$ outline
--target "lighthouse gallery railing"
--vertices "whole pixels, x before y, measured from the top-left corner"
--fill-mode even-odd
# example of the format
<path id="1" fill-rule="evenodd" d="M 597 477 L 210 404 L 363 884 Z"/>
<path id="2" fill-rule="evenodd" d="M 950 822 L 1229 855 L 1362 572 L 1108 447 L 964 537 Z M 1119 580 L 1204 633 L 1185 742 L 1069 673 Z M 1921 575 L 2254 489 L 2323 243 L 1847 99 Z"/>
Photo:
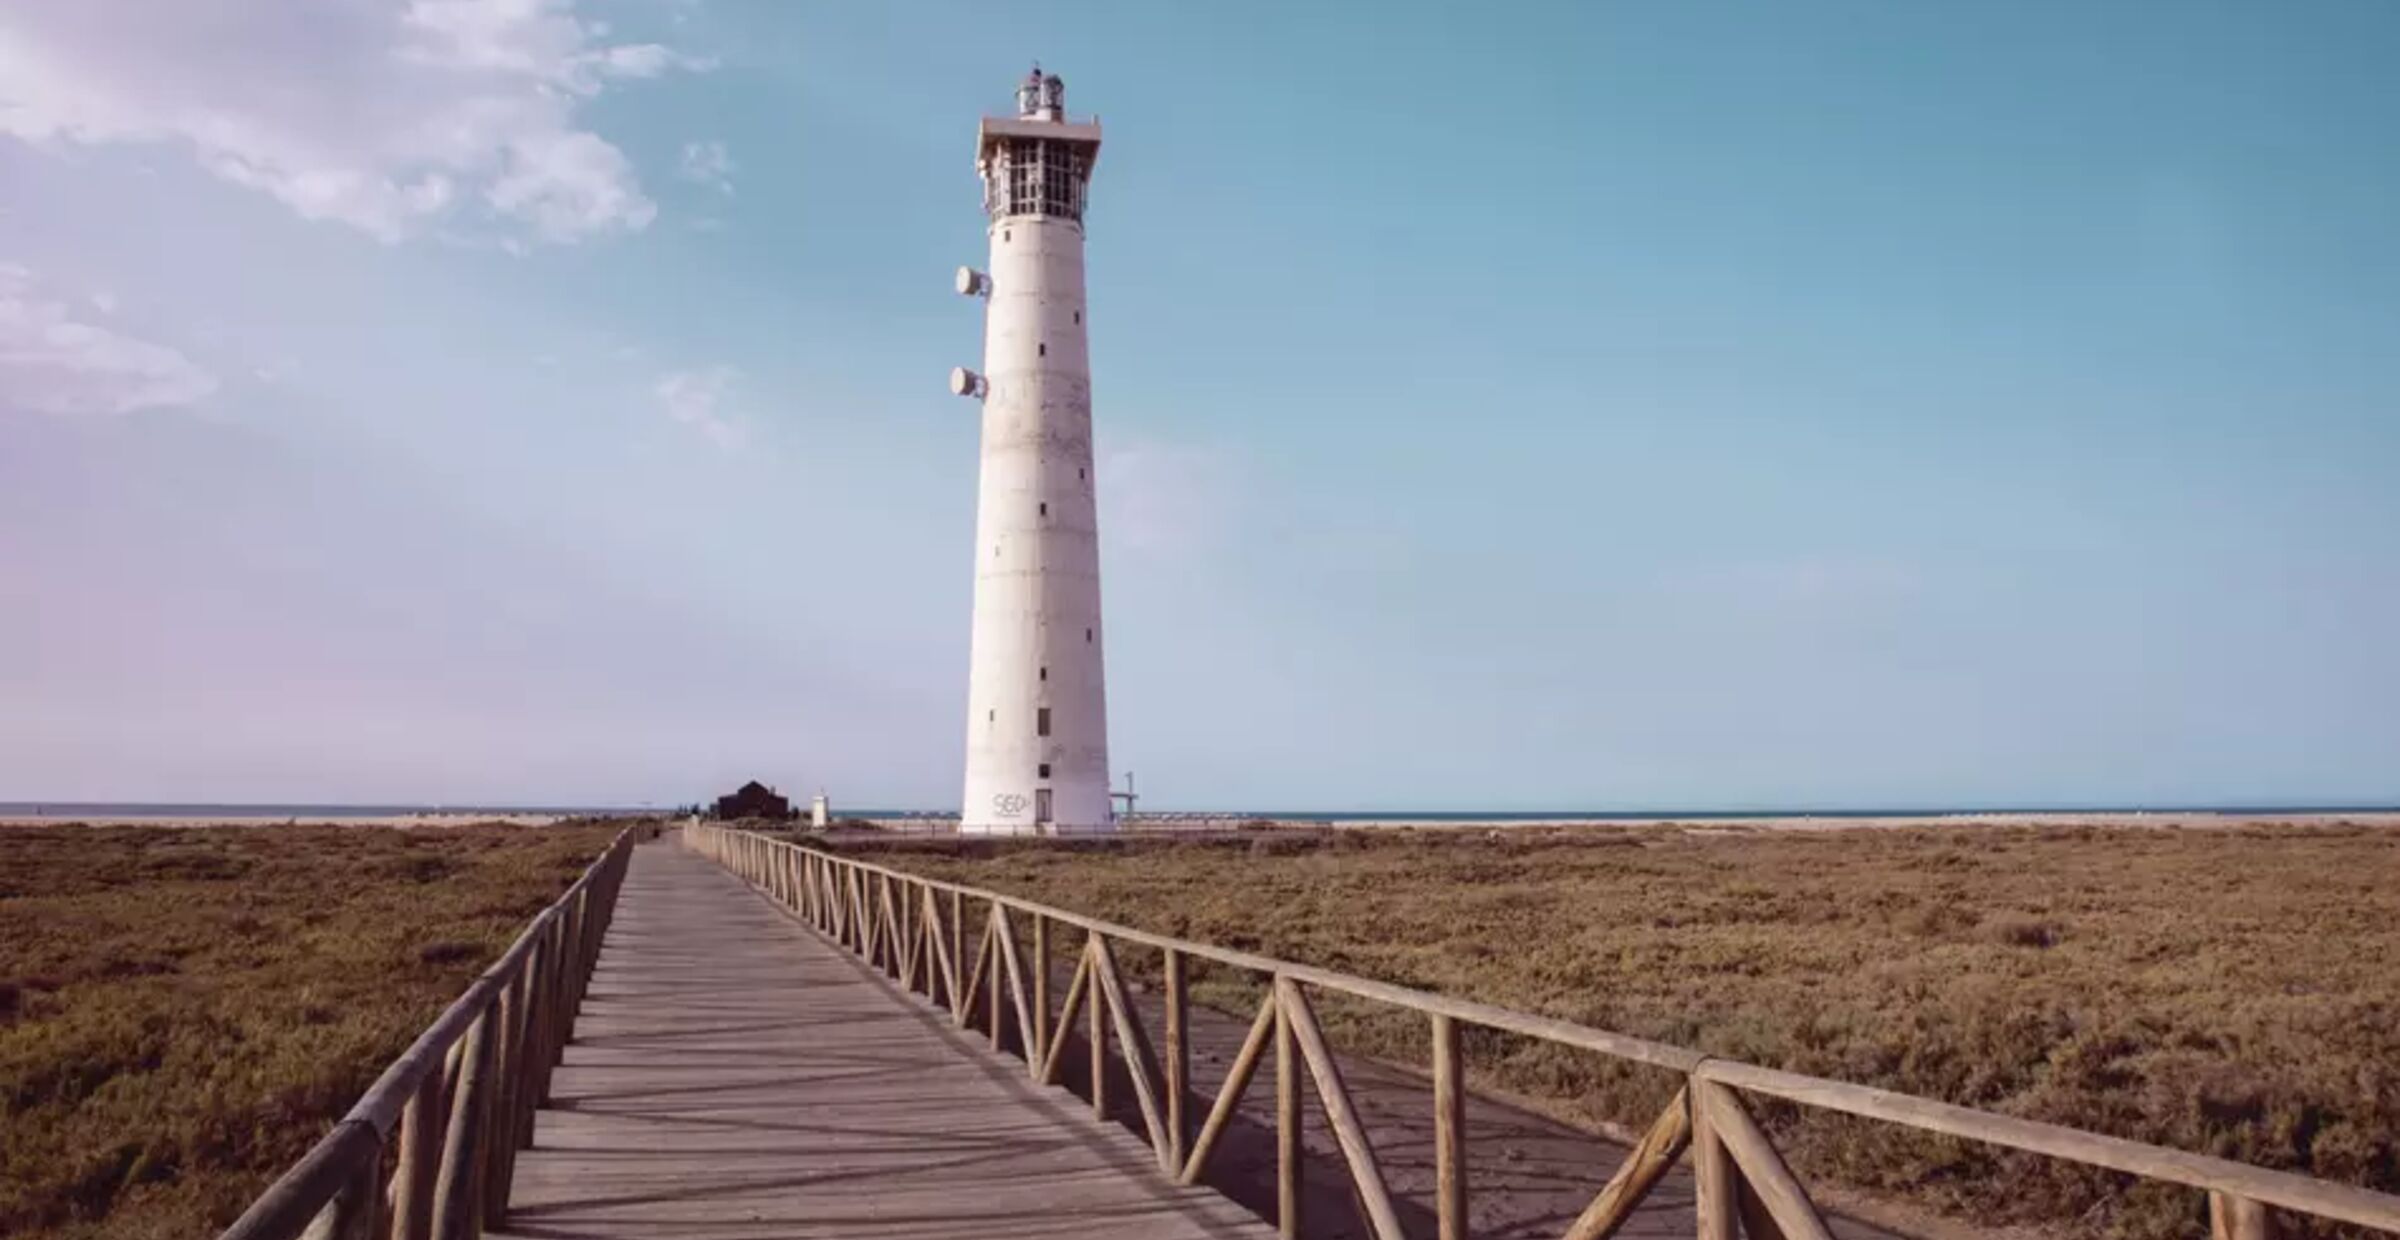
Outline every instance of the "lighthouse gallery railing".
<path id="1" fill-rule="evenodd" d="M 1279 1228 L 1286 1238 L 1300 1235 L 1301 1074 L 1310 1079 L 1349 1170 L 1360 1209 L 1378 1240 L 1402 1240 L 1401 1225 L 1376 1157 L 1308 998 L 1318 989 L 1423 1013 L 1430 1020 L 1438 1219 L 1440 1240 L 1464 1240 L 1468 1184 L 1460 1026 L 1483 1026 L 1669 1070 L 1684 1083 L 1619 1169 L 1565 1233 L 1567 1240 L 1600 1240 L 1615 1233 L 1688 1148 L 1697 1188 L 1698 1235 L 1712 1240 L 1831 1240 L 1823 1217 L 1742 1100 L 1754 1094 L 2179 1185 L 2207 1193 L 2213 1240 L 2265 1240 L 2272 1232 L 2271 1207 L 2400 1234 L 2400 1196 L 1883 1090 L 1710 1057 L 1697 1051 L 1105 922 L 1061 909 L 696 821 L 685 827 L 684 840 L 909 989 L 946 1003 L 961 1027 L 980 1018 L 997 1050 L 1011 1030 L 1036 1081 L 1057 1084 L 1078 1007 L 1087 1015 L 1093 1109 L 1102 1113 L 1111 1035 L 1162 1173 L 1184 1184 L 1196 1183 L 1272 1041 L 1274 1047 Z M 1267 993 L 1217 1095 L 1194 1131 L 1188 1109 L 1190 1055 L 1186 965 L 1198 958 L 1266 979 Z M 1161 952 L 1165 1017 L 1162 1057 L 1129 999 L 1111 942 L 1143 945 Z M 1056 1019 L 1052 1019 L 1049 936 L 1060 925 L 1082 929 L 1086 938 Z M 1020 919 L 1031 942 L 1031 964 L 1021 952 Z M 969 920 L 983 927 L 970 958 Z"/>

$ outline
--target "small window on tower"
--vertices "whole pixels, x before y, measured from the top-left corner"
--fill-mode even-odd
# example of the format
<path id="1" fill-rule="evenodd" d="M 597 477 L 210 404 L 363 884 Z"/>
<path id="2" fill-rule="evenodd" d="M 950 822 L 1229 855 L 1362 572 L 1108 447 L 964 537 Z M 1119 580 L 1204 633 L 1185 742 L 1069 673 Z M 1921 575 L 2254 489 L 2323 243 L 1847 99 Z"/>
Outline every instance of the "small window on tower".
<path id="1" fill-rule="evenodd" d="M 1047 512 L 1047 506 L 1046 502 L 1039 505 L 1039 515 L 1046 516 Z"/>
<path id="2" fill-rule="evenodd" d="M 1047 349 L 1046 343 L 1037 344 L 1037 355 L 1046 357 Z"/>
<path id="3" fill-rule="evenodd" d="M 1013 236 L 1013 230 L 1008 230 L 1004 229 L 1003 238 L 1004 242 L 1011 240 Z"/>
<path id="4" fill-rule="evenodd" d="M 1045 779 L 1050 778 L 1051 774 L 1051 765 L 1047 763 L 1038 764 L 1038 773 L 1037 777 Z"/>
<path id="5" fill-rule="evenodd" d="M 1077 324 L 1081 324 L 1081 311 L 1079 310 L 1074 312 L 1073 321 Z"/>
<path id="6" fill-rule="evenodd" d="M 1051 708 L 1043 707 L 1037 709 L 1037 736 L 1046 737 L 1050 735 L 1051 727 Z"/>
<path id="7" fill-rule="evenodd" d="M 1044 666 L 1039 669 L 1039 680 L 1046 682 L 1047 678 L 1047 667 Z"/>
<path id="8" fill-rule="evenodd" d="M 1093 630 L 1087 627 L 1085 634 L 1087 643 L 1090 643 L 1093 639 Z"/>

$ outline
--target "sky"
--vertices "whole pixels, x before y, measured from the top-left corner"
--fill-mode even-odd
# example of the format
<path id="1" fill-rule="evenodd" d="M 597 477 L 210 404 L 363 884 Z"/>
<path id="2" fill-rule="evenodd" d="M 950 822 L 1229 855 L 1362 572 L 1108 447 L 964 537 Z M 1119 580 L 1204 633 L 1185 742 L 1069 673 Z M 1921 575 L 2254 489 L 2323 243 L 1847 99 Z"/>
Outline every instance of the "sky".
<path id="1" fill-rule="evenodd" d="M 981 321 L 949 273 L 985 257 L 973 131 L 1037 57 L 1104 126 L 1087 243 L 1113 758 L 1155 808 L 1621 810 L 2400 801 L 2400 80 L 2400 7 L 2379 3 L 1811 4 L 778 3 L 773 0 L 0 0 L 0 799 L 669 805 L 755 778 L 853 806 L 956 808 L 962 771 L 977 421 L 945 376 L 978 360 Z"/>

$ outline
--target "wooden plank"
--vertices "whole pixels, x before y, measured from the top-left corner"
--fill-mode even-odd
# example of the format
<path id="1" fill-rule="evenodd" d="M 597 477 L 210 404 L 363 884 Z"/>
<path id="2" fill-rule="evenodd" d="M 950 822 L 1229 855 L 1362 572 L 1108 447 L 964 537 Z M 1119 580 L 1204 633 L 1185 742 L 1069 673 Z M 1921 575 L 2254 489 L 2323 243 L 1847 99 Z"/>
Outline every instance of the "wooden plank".
<path id="1" fill-rule="evenodd" d="M 1277 1029 L 1278 1005 L 1271 990 L 1262 1002 L 1251 1028 L 1235 1058 L 1178 1176 L 1178 1182 L 1187 1185 L 1197 1183 L 1218 1139 L 1234 1113 L 1255 1072 L 1271 1033 Z"/>
<path id="2" fill-rule="evenodd" d="M 1691 1142 L 1692 1128 L 1688 1086 L 1677 1093 L 1601 1191 L 1566 1232 L 1563 1240 L 1607 1240 L 1631 1219 L 1635 1209 L 1664 1177 Z"/>
<path id="3" fill-rule="evenodd" d="M 1315 1083 L 1319 1100 L 1349 1167 L 1362 1211 L 1379 1240 L 1406 1240 L 1375 1153 L 1349 1095 L 1338 1064 L 1324 1040 L 1303 989 L 1288 979 L 1278 978 L 1275 989 Z"/>
<path id="4" fill-rule="evenodd" d="M 1442 1240 L 1464 1240 L 1466 1235 L 1465 1098 L 1458 1027 L 1451 1018 L 1437 1014 L 1431 1017 L 1430 1044 L 1434 1086 L 1437 1235 Z"/>
<path id="5" fill-rule="evenodd" d="M 1113 1018 L 1119 1044 L 1149 1140 L 1164 1172 L 1172 1170 L 1162 1108 L 1157 1095 L 1158 1066 L 1149 1040 L 1129 1000 L 1112 952 L 1104 936 L 1094 941 L 1094 958 L 1100 989 Z"/>

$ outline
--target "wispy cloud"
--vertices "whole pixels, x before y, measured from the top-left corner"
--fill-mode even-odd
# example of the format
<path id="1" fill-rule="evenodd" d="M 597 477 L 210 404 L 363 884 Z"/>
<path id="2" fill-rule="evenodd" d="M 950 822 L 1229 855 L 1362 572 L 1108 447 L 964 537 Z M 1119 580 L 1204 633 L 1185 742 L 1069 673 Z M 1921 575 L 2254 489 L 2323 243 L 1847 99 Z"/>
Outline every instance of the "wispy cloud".
<path id="1" fill-rule="evenodd" d="M 1205 551 L 1219 543 L 1243 506 L 1247 485 L 1240 459 L 1224 449 L 1208 445 L 1157 439 L 1114 437 L 1096 462 L 1103 537 L 1108 544 L 1145 557 L 1177 557 Z"/>
<path id="2" fill-rule="evenodd" d="M 747 440 L 744 428 L 722 411 L 728 392 L 739 380 L 739 372 L 728 365 L 670 372 L 661 376 L 651 391 L 666 414 L 677 422 L 697 428 L 720 446 L 729 449 L 739 446 Z"/>
<path id="3" fill-rule="evenodd" d="M 719 140 L 689 141 L 682 148 L 679 174 L 686 180 L 712 188 L 723 194 L 732 194 L 731 176 L 735 166 L 723 141 Z"/>
<path id="4" fill-rule="evenodd" d="M 14 264 L 0 263 L 0 408 L 64 416 L 117 415 L 143 409 L 194 405 L 217 390 L 218 379 L 180 352 L 80 318 L 68 303 L 44 288 L 30 270 Z"/>
<path id="5" fill-rule="evenodd" d="M 472 226 L 555 244 L 645 228 L 657 214 L 626 154 L 584 125 L 580 112 L 614 82 L 711 67 L 712 62 L 653 43 L 609 43 L 604 24 L 577 16 L 574 0 L 414 0 L 397 5 L 268 0 L 235 5 L 154 4 L 143 0 L 78 0 L 15 7 L 0 30 L 0 133 L 43 145 L 184 144 L 213 175 L 268 194 L 307 219 L 337 221 L 387 242 Z"/>

